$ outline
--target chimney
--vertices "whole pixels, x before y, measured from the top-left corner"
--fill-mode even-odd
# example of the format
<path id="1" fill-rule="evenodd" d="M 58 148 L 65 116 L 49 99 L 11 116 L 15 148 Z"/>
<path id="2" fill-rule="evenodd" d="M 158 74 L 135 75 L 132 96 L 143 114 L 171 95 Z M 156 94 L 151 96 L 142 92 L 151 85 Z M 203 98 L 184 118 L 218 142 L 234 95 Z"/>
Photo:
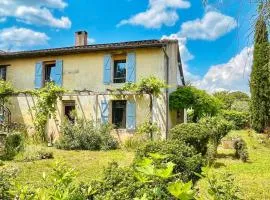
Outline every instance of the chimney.
<path id="1" fill-rule="evenodd" d="M 79 31 L 75 33 L 75 46 L 84 46 L 88 44 L 87 39 L 88 41 L 88 33 L 85 31 Z"/>

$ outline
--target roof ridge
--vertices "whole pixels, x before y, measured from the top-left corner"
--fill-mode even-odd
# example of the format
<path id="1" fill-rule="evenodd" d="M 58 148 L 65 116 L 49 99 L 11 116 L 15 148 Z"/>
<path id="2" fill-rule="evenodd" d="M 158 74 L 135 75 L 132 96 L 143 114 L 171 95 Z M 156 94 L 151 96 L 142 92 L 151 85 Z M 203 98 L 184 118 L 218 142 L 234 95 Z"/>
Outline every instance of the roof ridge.
<path id="1" fill-rule="evenodd" d="M 120 42 L 108 43 L 96 44 L 80 46 L 74 46 L 64 47 L 52 48 L 35 50 L 31 50 L 12 52 L 6 52 L 0 55 L 3 58 L 7 58 L 36 56 L 57 55 L 63 54 L 80 53 L 94 51 L 109 50 L 134 48 L 155 47 L 161 47 L 171 42 L 172 41 L 164 40 L 150 39 L 152 40 L 144 40 L 130 41 Z"/>

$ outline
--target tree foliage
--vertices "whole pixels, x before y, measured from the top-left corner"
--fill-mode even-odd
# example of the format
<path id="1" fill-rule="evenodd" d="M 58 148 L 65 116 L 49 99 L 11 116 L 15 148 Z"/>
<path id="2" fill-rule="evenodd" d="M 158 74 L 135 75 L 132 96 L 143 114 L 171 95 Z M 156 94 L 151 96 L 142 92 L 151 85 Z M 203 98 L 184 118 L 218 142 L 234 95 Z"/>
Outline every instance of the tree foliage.
<path id="1" fill-rule="evenodd" d="M 220 100 L 220 101 L 223 105 L 222 106 L 223 109 L 229 110 L 233 110 L 235 104 L 239 104 L 240 102 L 248 106 L 248 104 L 250 100 L 250 98 L 246 93 L 239 91 L 232 92 L 226 91 L 219 91 L 221 92 L 216 92 L 212 95 L 215 97 Z M 248 107 L 247 108 L 246 110 L 248 110 Z"/>
<path id="2" fill-rule="evenodd" d="M 187 86 L 187 87 L 178 88 L 175 92 L 171 93 L 170 97 L 169 106 L 170 104 L 170 109 L 174 110 L 187 109 L 193 109 L 194 113 L 192 121 L 196 122 L 201 118 L 205 116 L 213 116 L 217 114 L 221 107 L 221 104 L 219 100 L 211 95 L 207 93 L 203 90 L 200 90 L 196 88 L 191 86 Z"/>
<path id="3" fill-rule="evenodd" d="M 266 25 L 265 20 L 263 16 L 260 16 L 256 24 L 256 28 L 254 50 L 254 57 L 250 83 L 251 97 L 251 112 L 252 128 L 258 132 L 262 132 L 269 124 L 270 114 L 270 71 L 269 67 L 270 59 L 269 61 L 270 56 L 270 52 L 268 38 L 268 34 Z"/>

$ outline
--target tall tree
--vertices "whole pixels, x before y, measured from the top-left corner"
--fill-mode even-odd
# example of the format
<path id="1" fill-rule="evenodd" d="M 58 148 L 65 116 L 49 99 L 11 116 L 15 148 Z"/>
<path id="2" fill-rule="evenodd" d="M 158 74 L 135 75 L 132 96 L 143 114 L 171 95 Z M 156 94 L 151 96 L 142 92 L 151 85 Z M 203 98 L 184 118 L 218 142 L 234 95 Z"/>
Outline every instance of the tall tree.
<path id="1" fill-rule="evenodd" d="M 251 100 L 251 114 L 252 128 L 258 132 L 262 132 L 266 127 L 270 125 L 270 69 L 269 62 L 270 55 L 268 37 L 267 27 L 264 16 L 260 15 L 257 21 L 255 29 L 254 54 L 253 66 L 252 69 L 250 82 Z"/>

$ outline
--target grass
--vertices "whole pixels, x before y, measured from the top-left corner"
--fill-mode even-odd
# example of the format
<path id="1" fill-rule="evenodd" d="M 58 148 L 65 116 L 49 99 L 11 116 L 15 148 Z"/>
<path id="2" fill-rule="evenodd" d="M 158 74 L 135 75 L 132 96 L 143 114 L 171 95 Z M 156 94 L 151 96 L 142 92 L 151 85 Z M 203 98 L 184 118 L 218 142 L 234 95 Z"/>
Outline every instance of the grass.
<path id="1" fill-rule="evenodd" d="M 70 167 L 74 168 L 78 172 L 76 180 L 78 182 L 83 182 L 87 183 L 93 180 L 100 179 L 102 176 L 104 168 L 108 165 L 109 162 L 116 161 L 121 166 L 125 166 L 129 165 L 132 161 L 134 156 L 132 152 L 127 152 L 122 150 L 106 151 L 71 151 L 59 150 L 55 148 L 42 147 L 43 150 L 53 152 L 54 159 L 42 160 L 33 161 L 29 162 L 22 161 L 22 158 L 27 154 L 33 154 L 30 153 L 41 149 L 41 146 L 28 146 L 25 152 L 17 157 L 14 161 L 5 162 L 5 167 L 10 168 L 14 168 L 19 170 L 18 176 L 15 180 L 24 184 L 28 184 L 36 186 L 42 186 L 43 182 L 42 178 L 43 172 L 47 174 L 51 172 L 54 164 L 58 160 L 62 160 Z"/>
<path id="2" fill-rule="evenodd" d="M 244 163 L 239 160 L 234 159 L 234 150 L 228 149 L 219 149 L 218 153 L 219 153 L 216 163 L 212 169 L 215 173 L 226 172 L 233 174 L 235 178 L 235 182 L 240 188 L 242 195 L 243 199 L 270 199 L 270 146 L 264 143 L 261 136 L 251 131 L 234 131 L 229 134 L 229 137 L 235 137 L 240 136 L 247 142 L 249 154 L 249 161 L 246 163 Z M 204 180 L 202 179 L 198 184 L 202 191 L 205 190 L 204 185 Z"/>

